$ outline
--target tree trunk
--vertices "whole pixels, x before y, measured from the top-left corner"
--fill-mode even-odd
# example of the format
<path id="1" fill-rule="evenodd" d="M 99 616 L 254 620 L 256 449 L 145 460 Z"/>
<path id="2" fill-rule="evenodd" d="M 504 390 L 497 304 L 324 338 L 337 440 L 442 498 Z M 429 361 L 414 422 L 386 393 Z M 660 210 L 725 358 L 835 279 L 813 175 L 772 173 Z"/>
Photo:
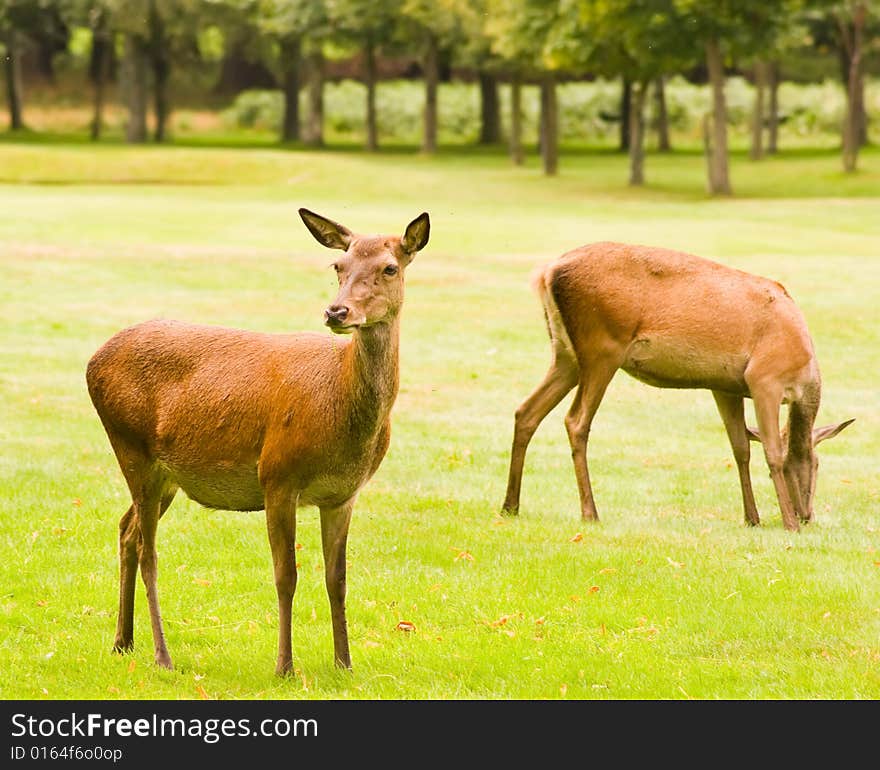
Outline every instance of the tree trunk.
<path id="1" fill-rule="evenodd" d="M 498 144 L 501 140 L 501 128 L 500 109 L 497 78 L 493 75 L 485 72 L 479 72 L 479 79 L 481 110 L 481 125 L 479 143 L 485 145 Z"/>
<path id="2" fill-rule="evenodd" d="M 439 58 L 438 41 L 433 35 L 429 35 L 427 39 L 424 57 L 425 101 L 423 119 L 423 132 L 422 151 L 431 154 L 435 153 L 437 149 L 438 115 L 437 95 L 439 76 Z"/>
<path id="3" fill-rule="evenodd" d="M 146 45 L 141 38 L 133 34 L 125 34 L 125 55 L 122 76 L 125 101 L 128 111 L 128 120 L 126 128 L 126 141 L 130 143 L 144 143 L 147 138 L 147 102 L 148 98 L 147 83 L 147 58 Z"/>
<path id="4" fill-rule="evenodd" d="M 543 168 L 545 175 L 551 176 L 557 174 L 558 164 L 558 110 L 556 90 L 556 79 L 554 73 L 546 73 L 541 80 L 540 91 L 541 113 L 540 117 L 541 123 L 540 139 Z"/>
<path id="5" fill-rule="evenodd" d="M 656 127 L 658 138 L 658 150 L 662 152 L 667 152 L 671 150 L 671 145 L 669 131 L 668 113 L 665 95 L 665 79 L 663 75 L 659 75 L 654 82 L 654 92 L 656 111 Z"/>
<path id="6" fill-rule="evenodd" d="M 299 100 L 300 84 L 300 65 L 301 53 L 299 36 L 287 36 L 280 41 L 280 50 L 282 77 L 282 87 L 284 102 L 284 111 L 281 130 L 281 142 L 299 141 L 300 136 Z"/>
<path id="7" fill-rule="evenodd" d="M 623 76 L 620 104 L 620 124 L 619 147 L 619 151 L 625 151 L 629 149 L 630 133 L 630 113 L 632 82 L 628 77 Z"/>
<path id="8" fill-rule="evenodd" d="M 9 29 L 5 36 L 6 51 L 5 62 L 5 71 L 7 90 L 7 102 L 9 113 L 11 130 L 20 130 L 24 128 L 22 103 L 21 48 L 16 29 Z"/>
<path id="9" fill-rule="evenodd" d="M 706 57 L 712 93 L 712 111 L 710 152 L 708 173 L 710 194 L 731 195 L 728 167 L 727 134 L 727 114 L 724 87 L 723 59 L 718 38 L 712 38 L 706 42 Z"/>
<path id="10" fill-rule="evenodd" d="M 510 139 L 510 147 L 511 159 L 515 165 L 523 165 L 524 161 L 524 154 L 522 142 L 522 110 L 521 101 L 522 87 L 520 77 L 515 75 L 511 81 L 511 116 Z"/>
<path id="11" fill-rule="evenodd" d="M 100 138 L 103 126 L 103 117 L 105 86 L 109 71 L 112 38 L 107 27 L 106 14 L 99 12 L 94 18 L 92 28 L 92 43 L 90 55 L 89 74 L 93 87 L 93 113 L 90 125 L 90 137 L 92 141 L 96 141 Z"/>
<path id="12" fill-rule="evenodd" d="M 375 47 L 372 40 L 368 40 L 365 47 L 365 75 L 366 97 L 366 149 L 372 152 L 377 151 L 379 146 L 377 121 L 376 98 L 377 69 L 376 64 Z"/>
<path id="13" fill-rule="evenodd" d="M 154 131 L 154 141 L 163 143 L 167 134 L 167 125 L 170 112 L 168 96 L 168 82 L 170 71 L 170 58 L 164 22 L 157 10 L 155 0 L 150 3 L 149 23 L 150 31 L 150 57 L 153 71 L 154 107 L 155 122 Z"/>
<path id="14" fill-rule="evenodd" d="M 863 68 L 860 67 L 856 92 L 857 96 L 857 103 L 856 114 L 858 119 L 857 128 L 857 135 L 859 147 L 865 147 L 868 143 L 868 115 L 865 106 L 865 84 Z"/>
<path id="15" fill-rule="evenodd" d="M 767 77 L 767 63 L 761 60 L 757 60 L 754 65 L 754 85 L 755 93 L 752 117 L 750 155 L 751 160 L 760 160 L 764 154 L 763 138 L 764 134 L 765 113 L 764 108 Z"/>
<path id="16" fill-rule="evenodd" d="M 838 17 L 842 39 L 848 59 L 847 86 L 847 107 L 842 134 L 843 164 L 845 172 L 854 172 L 857 167 L 858 154 L 861 144 L 861 127 L 864 120 L 864 105 L 862 63 L 862 40 L 867 11 L 865 2 L 859 2 L 853 7 L 851 25 Z"/>
<path id="17" fill-rule="evenodd" d="M 634 186 L 640 186 L 644 184 L 644 104 L 648 84 L 645 80 L 634 84 L 631 90 L 629 154 L 630 166 L 629 185 Z"/>
<path id="18" fill-rule="evenodd" d="M 306 127 L 306 132 L 304 139 L 305 144 L 311 147 L 321 147 L 324 143 L 323 127 L 324 119 L 323 87 L 324 75 L 324 59 L 322 51 L 318 49 L 309 54 L 307 58 L 307 79 L 308 111 Z"/>
<path id="19" fill-rule="evenodd" d="M 778 61 L 771 61 L 768 67 L 768 90 L 769 94 L 768 117 L 767 154 L 776 154 L 778 150 L 779 110 L 779 105 L 778 96 L 780 80 L 780 66 Z"/>

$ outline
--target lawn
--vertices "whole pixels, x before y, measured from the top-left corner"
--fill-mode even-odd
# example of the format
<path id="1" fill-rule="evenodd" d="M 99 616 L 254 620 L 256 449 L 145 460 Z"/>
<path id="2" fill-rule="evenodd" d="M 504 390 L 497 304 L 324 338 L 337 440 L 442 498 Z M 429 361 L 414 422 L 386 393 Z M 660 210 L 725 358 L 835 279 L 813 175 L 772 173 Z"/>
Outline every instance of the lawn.
<path id="1" fill-rule="evenodd" d="M 733 198 L 707 199 L 699 153 L 649 154 L 645 190 L 626 188 L 626 159 L 614 153 L 571 149 L 563 154 L 558 178 L 544 177 L 535 158 L 514 169 L 502 152 L 450 149 L 430 158 L 401 149 L 371 156 L 357 151 L 203 147 L 140 147 L 4 141 L 0 146 L 0 632 L 0 699 L 875 699 L 880 697 L 880 325 L 880 151 L 865 150 L 859 174 L 844 176 L 836 151 L 797 151 L 754 163 L 738 153 L 732 160 Z M 401 383 L 388 456 L 356 504 L 348 548 L 348 617 L 354 670 L 335 670 L 316 510 L 300 510 L 293 678 L 275 678 L 276 598 L 263 515 L 205 510 L 179 495 L 159 527 L 159 591 L 174 671 L 155 668 L 144 592 L 138 585 L 133 655 L 111 653 L 117 602 L 117 521 L 129 503 L 122 477 L 85 389 L 84 366 L 99 344 L 123 326 L 157 316 L 268 331 L 323 330 L 321 313 L 336 292 L 330 254 L 315 243 L 296 214 L 303 205 L 359 231 L 398 232 L 423 210 L 432 216 L 431 242 L 409 268 L 402 328 Z M 584 243 L 607 238 L 685 249 L 781 281 L 806 313 L 823 370 L 821 424 L 856 418 L 840 437 L 821 445 L 815 521 L 798 533 L 784 531 L 762 455 L 753 451 L 752 470 L 762 527 L 744 526 L 735 465 L 710 393 L 653 389 L 618 373 L 594 422 L 589 453 L 600 522 L 582 524 L 563 419 L 567 399 L 541 424 L 528 453 L 519 518 L 501 518 L 514 409 L 542 377 L 550 358 L 541 310 L 527 283 L 533 266 Z"/>

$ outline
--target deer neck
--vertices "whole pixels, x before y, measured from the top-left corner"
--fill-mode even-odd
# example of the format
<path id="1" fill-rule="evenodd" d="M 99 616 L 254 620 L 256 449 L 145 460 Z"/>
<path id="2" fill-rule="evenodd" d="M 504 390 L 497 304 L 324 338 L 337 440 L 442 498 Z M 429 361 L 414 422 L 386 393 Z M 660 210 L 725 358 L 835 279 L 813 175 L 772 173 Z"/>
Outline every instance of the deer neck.
<path id="1" fill-rule="evenodd" d="M 351 413 L 352 427 L 359 432 L 375 432 L 384 424 L 390 412 L 397 395 L 399 382 L 399 316 L 389 322 L 376 324 L 355 330 L 350 348 L 349 360 L 352 389 L 352 409 Z"/>

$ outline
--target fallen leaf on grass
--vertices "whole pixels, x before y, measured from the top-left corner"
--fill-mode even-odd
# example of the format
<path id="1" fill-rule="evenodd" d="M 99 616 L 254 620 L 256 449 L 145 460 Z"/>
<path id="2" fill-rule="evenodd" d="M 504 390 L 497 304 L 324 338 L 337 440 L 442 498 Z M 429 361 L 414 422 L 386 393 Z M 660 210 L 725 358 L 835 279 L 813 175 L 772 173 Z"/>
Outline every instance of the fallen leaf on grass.
<path id="1" fill-rule="evenodd" d="M 200 699 L 207 700 L 211 699 L 205 689 L 201 685 L 197 685 L 196 690 L 197 694 Z"/>
<path id="2" fill-rule="evenodd" d="M 667 557 L 667 562 L 672 566 L 678 569 L 682 569 L 685 567 L 684 563 L 679 562 L 675 561 L 669 557 Z"/>
<path id="3" fill-rule="evenodd" d="M 609 568 L 603 568 L 599 570 L 599 574 L 613 574 L 617 572 L 617 569 L 608 567 Z"/>
<path id="4" fill-rule="evenodd" d="M 580 531 L 574 535 L 574 536 L 570 538 L 570 542 L 576 542 L 574 543 L 581 542 L 583 539 L 583 535 Z"/>
<path id="5" fill-rule="evenodd" d="M 194 578 L 193 583 L 206 587 L 211 585 L 211 581 L 206 579 L 198 578 Z"/>
<path id="6" fill-rule="evenodd" d="M 132 673 L 135 671 L 137 662 L 136 659 L 132 659 L 129 663 L 127 667 L 127 669 L 128 673 Z"/>
<path id="7" fill-rule="evenodd" d="M 459 550 L 454 548 L 450 549 L 457 552 L 454 560 L 457 561 L 461 560 L 465 560 L 473 562 L 474 558 L 470 552 L 466 550 Z"/>
<path id="8" fill-rule="evenodd" d="M 416 630 L 414 623 L 407 621 L 399 621 L 396 626 L 395 629 L 399 631 L 412 632 Z"/>

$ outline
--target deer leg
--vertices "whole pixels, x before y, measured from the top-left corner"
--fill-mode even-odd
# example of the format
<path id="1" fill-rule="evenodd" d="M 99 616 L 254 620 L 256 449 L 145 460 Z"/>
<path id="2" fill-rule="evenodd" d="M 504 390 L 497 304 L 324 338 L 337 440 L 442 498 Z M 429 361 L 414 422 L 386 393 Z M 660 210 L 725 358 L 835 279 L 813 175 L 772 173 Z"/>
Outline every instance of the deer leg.
<path id="1" fill-rule="evenodd" d="M 298 493 L 284 488 L 269 488 L 266 492 L 266 515 L 268 536 L 273 562 L 275 583 L 278 601 L 279 624 L 278 651 L 275 675 L 284 676 L 293 672 L 291 631 L 292 621 L 292 604 L 297 582 L 297 572 L 295 556 L 296 512 Z"/>
<path id="2" fill-rule="evenodd" d="M 750 445 L 744 417 L 744 399 L 739 396 L 735 396 L 717 391 L 713 391 L 714 398 L 725 427 L 733 452 L 738 471 L 744 508 L 745 523 L 752 526 L 760 525 L 760 521 L 755 502 L 750 476 Z"/>
<path id="3" fill-rule="evenodd" d="M 114 651 L 122 653 L 133 649 L 133 618 L 138 559 L 139 532 L 135 514 L 135 508 L 132 504 L 119 521 L 119 561 L 120 565 L 119 588 L 119 601 L 116 632 L 113 647 Z"/>
<path id="4" fill-rule="evenodd" d="M 618 368 L 617 362 L 605 360 L 597 360 L 588 367 L 582 367 L 581 381 L 570 409 L 565 419 L 565 423 L 569 438 L 580 498 L 582 521 L 595 521 L 599 518 L 596 509 L 589 476 L 587 458 L 587 445 L 592 421 L 607 387 Z"/>
<path id="5" fill-rule="evenodd" d="M 331 612 L 334 646 L 334 657 L 336 665 L 343 668 L 352 669 L 349 647 L 345 606 L 346 588 L 346 549 L 348 533 L 354 502 L 353 498 L 337 507 L 321 507 L 320 514 L 323 555 L 325 566 L 325 581 Z"/>
<path id="6" fill-rule="evenodd" d="M 776 393 L 764 393 L 751 388 L 761 440 L 770 474 L 775 490 L 781 513 L 784 529 L 798 532 L 799 526 L 784 473 L 785 452 L 779 426 L 779 414 L 781 399 Z"/>
<path id="7" fill-rule="evenodd" d="M 119 603 L 116 633 L 113 647 L 114 651 L 122 653 L 133 649 L 133 620 L 140 534 L 134 505 L 131 505 L 119 522 L 119 551 L 120 573 Z M 172 501 L 178 488 L 174 487 L 168 491 L 161 501 L 159 516 L 160 518 Z"/>
<path id="8" fill-rule="evenodd" d="M 547 415 L 577 383 L 578 375 L 576 362 L 568 356 L 561 356 L 557 354 L 551 367 L 540 384 L 518 408 L 515 414 L 515 423 L 506 495 L 501 512 L 513 516 L 518 512 L 525 454 L 529 443 L 538 426 Z"/>

